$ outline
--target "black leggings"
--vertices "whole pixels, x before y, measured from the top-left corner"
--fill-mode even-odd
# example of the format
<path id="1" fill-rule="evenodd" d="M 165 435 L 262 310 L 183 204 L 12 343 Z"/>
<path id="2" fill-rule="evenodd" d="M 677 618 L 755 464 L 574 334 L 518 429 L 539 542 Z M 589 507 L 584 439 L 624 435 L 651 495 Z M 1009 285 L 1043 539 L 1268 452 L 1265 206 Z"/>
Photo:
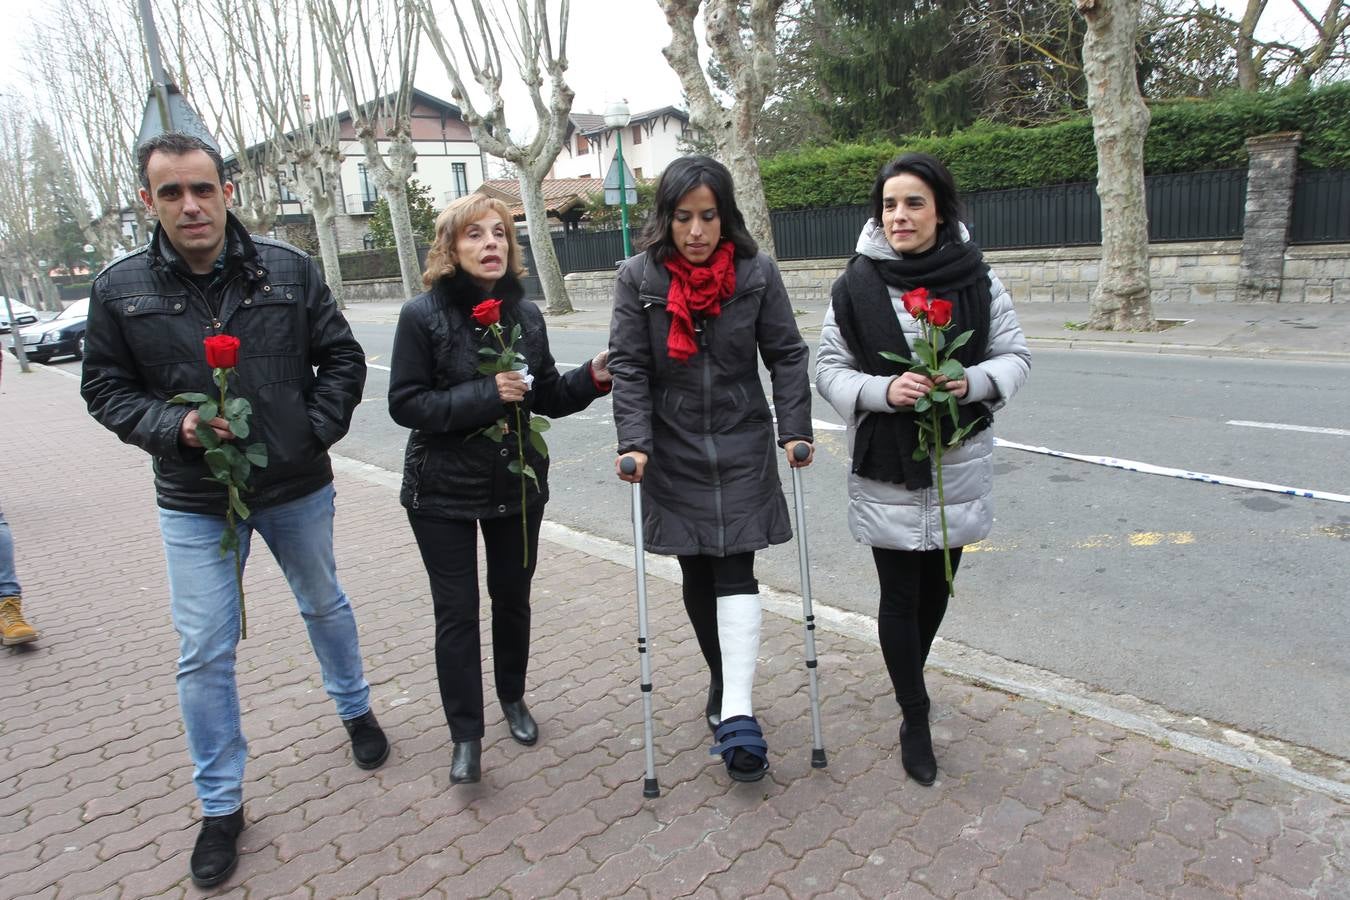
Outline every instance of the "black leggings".
<path id="1" fill-rule="evenodd" d="M 758 587 L 754 574 L 754 551 L 750 551 L 723 557 L 694 555 L 677 557 L 682 571 L 682 594 L 685 607 L 701 650 L 708 664 L 712 678 L 719 685 L 722 679 L 720 644 L 718 635 L 716 598 L 720 596 L 757 593 Z"/>
<path id="2" fill-rule="evenodd" d="M 534 574 L 543 506 L 529 513 L 529 567 L 523 567 L 524 537 L 519 516 L 477 520 L 451 520 L 408 514 L 429 577 L 435 618 L 435 658 L 440 695 L 453 742 L 481 739 L 484 733 L 481 639 L 479 621 L 479 585 L 477 567 L 477 532 L 481 527 L 486 557 L 488 593 L 491 599 L 491 621 L 495 686 L 499 701 L 512 703 L 523 698 L 529 653 L 531 579 Z"/>
<path id="3" fill-rule="evenodd" d="M 928 701 L 923 675 L 923 668 L 933 641 L 947 609 L 948 593 L 941 550 L 905 551 L 873 547 L 873 554 L 880 585 L 880 600 L 878 614 L 878 634 L 884 659 L 892 681 L 897 701 L 903 710 L 926 713 Z M 950 553 L 953 576 L 959 564 L 962 548 L 951 548 Z"/>

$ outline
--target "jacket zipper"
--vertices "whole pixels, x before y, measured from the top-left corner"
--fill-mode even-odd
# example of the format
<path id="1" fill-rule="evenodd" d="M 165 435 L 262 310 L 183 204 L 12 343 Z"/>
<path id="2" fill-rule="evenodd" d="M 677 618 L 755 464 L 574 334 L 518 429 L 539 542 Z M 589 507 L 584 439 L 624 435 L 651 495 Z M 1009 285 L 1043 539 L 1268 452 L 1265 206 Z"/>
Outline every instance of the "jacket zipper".
<path id="1" fill-rule="evenodd" d="M 717 521 L 718 556 L 725 554 L 725 524 L 723 510 L 723 499 L 717 450 L 712 434 L 711 412 L 712 406 L 712 377 L 707 335 L 706 323 L 701 323 L 698 329 L 702 372 L 704 441 L 711 468 L 714 494 L 714 505 Z"/>

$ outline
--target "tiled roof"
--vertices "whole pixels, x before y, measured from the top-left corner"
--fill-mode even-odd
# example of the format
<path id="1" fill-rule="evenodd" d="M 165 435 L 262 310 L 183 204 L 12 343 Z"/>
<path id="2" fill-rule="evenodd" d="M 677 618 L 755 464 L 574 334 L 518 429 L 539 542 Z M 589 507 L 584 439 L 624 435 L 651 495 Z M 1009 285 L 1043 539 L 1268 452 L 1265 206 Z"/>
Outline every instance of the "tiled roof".
<path id="1" fill-rule="evenodd" d="M 604 183 L 598 178 L 566 178 L 562 179 L 545 179 L 542 183 L 542 191 L 546 210 L 549 215 L 560 216 L 578 205 L 586 203 L 591 196 L 602 193 Z M 516 179 L 492 179 L 485 181 L 477 190 L 499 199 L 507 204 L 514 218 L 523 218 L 525 214 L 520 195 L 520 185 Z"/>

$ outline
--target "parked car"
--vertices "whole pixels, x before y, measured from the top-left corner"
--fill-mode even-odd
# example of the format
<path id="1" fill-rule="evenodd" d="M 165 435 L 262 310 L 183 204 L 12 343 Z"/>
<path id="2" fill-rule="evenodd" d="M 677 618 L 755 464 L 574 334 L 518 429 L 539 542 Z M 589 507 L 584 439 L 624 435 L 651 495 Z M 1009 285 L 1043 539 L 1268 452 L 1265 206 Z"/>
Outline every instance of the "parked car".
<path id="1" fill-rule="evenodd" d="M 51 320 L 26 327 L 20 319 L 22 341 L 27 357 L 35 363 L 44 363 L 59 356 L 72 356 L 78 359 L 83 358 L 86 323 L 90 298 L 83 298 L 75 301 Z M 15 352 L 11 345 L 11 352 Z"/>
<path id="2" fill-rule="evenodd" d="M 11 299 L 7 304 L 4 298 L 0 296 L 0 334 L 9 334 L 12 330 L 12 324 L 9 319 L 9 311 L 12 307 L 15 318 L 21 328 L 37 322 L 39 318 L 38 312 L 20 301 Z"/>

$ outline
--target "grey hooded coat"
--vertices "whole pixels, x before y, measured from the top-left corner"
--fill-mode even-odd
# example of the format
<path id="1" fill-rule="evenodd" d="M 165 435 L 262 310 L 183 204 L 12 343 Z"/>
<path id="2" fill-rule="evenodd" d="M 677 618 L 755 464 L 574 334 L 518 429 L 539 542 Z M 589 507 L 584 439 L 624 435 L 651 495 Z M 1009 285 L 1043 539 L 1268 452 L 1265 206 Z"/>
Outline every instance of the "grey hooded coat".
<path id="1" fill-rule="evenodd" d="M 865 478 L 850 471 L 847 483 L 849 501 L 848 523 L 855 540 L 874 547 L 904 550 L 940 549 L 943 545 L 937 486 L 912 491 L 903 486 Z M 992 528 L 994 513 L 991 499 L 993 431 L 986 428 L 943 455 L 943 476 L 949 547 L 960 547 L 985 538 Z M 996 412 L 1021 388 L 1029 373 L 1030 355 L 1007 289 L 991 271 L 990 332 L 981 363 L 966 367 L 968 390 L 961 403 L 983 402 Z M 832 306 L 824 319 L 816 364 L 816 388 L 846 422 L 851 452 L 858 424 L 866 415 L 893 413 L 886 397 L 891 377 L 870 375 L 860 370 L 836 323 Z M 898 258 L 874 222 L 870 220 L 859 238 L 857 252 L 874 259 Z M 892 304 L 910 346 L 920 334 L 920 324 L 904 310 L 898 289 L 890 288 Z"/>
<path id="2" fill-rule="evenodd" d="M 613 404 L 619 452 L 642 451 L 650 457 L 642 480 L 646 549 L 663 554 L 723 556 L 759 549 L 791 539 L 791 527 L 778 473 L 778 447 L 794 440 L 811 440 L 809 350 L 801 337 L 778 268 L 766 254 L 736 261 L 736 286 L 732 297 L 722 302 L 720 316 L 696 320 L 698 352 L 685 363 L 670 358 L 666 345 L 671 318 L 666 306 L 671 274 L 645 252 L 626 261 L 618 272 L 607 365 L 614 377 Z M 761 385 L 757 354 L 770 372 L 777 428 Z"/>

